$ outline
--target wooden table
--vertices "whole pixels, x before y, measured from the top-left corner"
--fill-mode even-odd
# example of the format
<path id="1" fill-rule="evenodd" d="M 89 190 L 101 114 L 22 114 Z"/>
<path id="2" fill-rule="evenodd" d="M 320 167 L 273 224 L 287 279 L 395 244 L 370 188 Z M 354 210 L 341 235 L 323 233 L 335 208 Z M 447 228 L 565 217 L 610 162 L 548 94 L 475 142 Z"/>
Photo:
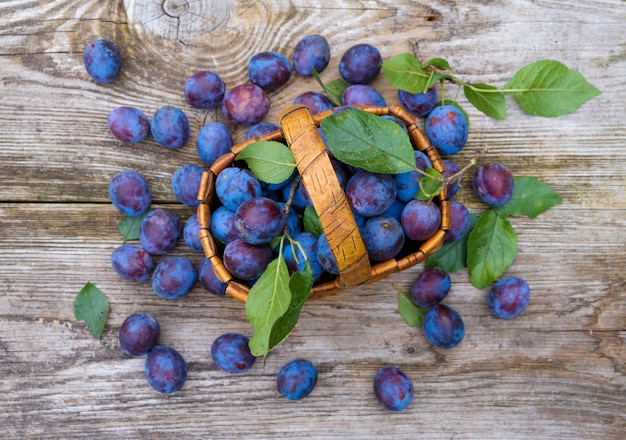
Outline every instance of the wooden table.
<path id="1" fill-rule="evenodd" d="M 626 148 L 626 5 L 621 1 L 412 1 L 305 0 L 25 1 L 0 1 L 0 393 L 0 424 L 3 438 L 225 438 L 559 439 L 622 439 L 626 431 Z M 218 71 L 229 88 L 247 80 L 247 60 L 258 51 L 275 50 L 290 57 L 300 36 L 322 33 L 332 45 L 332 61 L 322 76 L 327 81 L 337 78 L 339 56 L 354 43 L 376 44 L 385 58 L 412 50 L 416 40 L 423 58 L 445 57 L 461 78 L 501 86 L 523 65 L 546 57 L 578 70 L 603 93 L 572 114 L 554 119 L 526 116 L 509 100 L 507 120 L 497 121 L 484 116 L 460 98 L 471 119 L 469 144 L 455 159 L 465 164 L 479 147 L 489 147 L 484 160 L 505 162 L 516 175 L 532 175 L 548 183 L 563 197 L 563 203 L 535 219 L 513 218 L 520 252 L 507 274 L 525 277 L 532 289 L 532 301 L 522 316 L 512 320 L 495 319 L 485 305 L 486 292 L 472 288 L 466 270 L 452 274 L 453 288 L 447 302 L 463 315 L 467 334 L 460 346 L 448 351 L 430 347 L 420 329 L 408 327 L 397 312 L 396 292 L 410 288 L 422 265 L 377 283 L 307 303 L 292 337 L 246 374 L 235 376 L 218 371 L 209 355 L 211 342 L 229 330 L 251 335 L 242 304 L 231 298 L 215 298 L 198 286 L 178 302 L 158 298 L 147 285 L 125 282 L 110 268 L 109 255 L 122 241 L 116 226 L 121 217 L 108 200 L 109 178 L 122 169 L 133 168 L 145 175 L 154 193 L 153 207 L 169 207 L 185 218 L 194 211 L 177 203 L 169 186 L 172 173 L 185 163 L 198 163 L 194 137 L 205 122 L 224 119 L 219 111 L 201 111 L 186 105 L 182 92 L 185 79 L 200 68 Z M 168 397 L 155 392 L 145 380 L 142 358 L 128 358 L 121 353 L 116 334 L 125 317 L 138 310 L 154 312 L 162 326 L 161 342 L 179 350 L 189 363 L 189 379 L 182 390 Z M 109 110 L 121 105 L 135 106 L 150 114 L 166 103 L 182 107 L 191 121 L 192 139 L 182 150 L 168 151 L 150 138 L 132 147 L 114 140 L 105 123 Z M 372 376 L 383 365 L 399 365 L 413 378 L 416 392 L 413 404 L 400 414 L 383 411 L 372 392 Z M 111 85 L 95 84 L 82 65 L 82 50 L 89 39 L 108 37 L 119 43 L 124 59 L 122 75 Z M 275 375 L 282 365 L 293 358 L 308 358 L 319 368 L 319 383 L 311 395 L 300 402 L 286 401 L 275 390 Z M 86 281 L 94 282 L 107 296 L 111 306 L 103 341 L 94 340 L 85 324 L 74 319 L 73 300 Z M 314 80 L 294 76 L 285 87 L 271 95 L 272 106 L 266 120 L 271 121 L 304 90 L 320 90 Z M 457 197 L 475 213 L 484 209 L 466 185 Z M 395 92 L 381 75 L 373 83 L 390 103 L 398 103 Z M 174 254 L 201 258 L 180 245 Z M 243 139 L 242 127 L 232 132 L 236 141 Z"/>

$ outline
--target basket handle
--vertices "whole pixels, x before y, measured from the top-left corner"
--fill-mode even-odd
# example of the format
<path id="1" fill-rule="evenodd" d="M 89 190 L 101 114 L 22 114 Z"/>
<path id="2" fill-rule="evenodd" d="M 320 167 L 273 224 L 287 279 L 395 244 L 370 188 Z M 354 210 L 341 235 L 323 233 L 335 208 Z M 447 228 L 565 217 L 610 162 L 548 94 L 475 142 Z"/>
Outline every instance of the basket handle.
<path id="1" fill-rule="evenodd" d="M 293 155 L 304 186 L 318 215 L 332 252 L 336 261 L 339 274 L 335 281 L 337 287 L 349 287 L 363 284 L 371 278 L 371 268 L 367 252 L 345 195 L 340 185 L 316 125 L 307 107 L 303 105 L 294 105 L 281 112 L 279 120 L 285 139 Z"/>

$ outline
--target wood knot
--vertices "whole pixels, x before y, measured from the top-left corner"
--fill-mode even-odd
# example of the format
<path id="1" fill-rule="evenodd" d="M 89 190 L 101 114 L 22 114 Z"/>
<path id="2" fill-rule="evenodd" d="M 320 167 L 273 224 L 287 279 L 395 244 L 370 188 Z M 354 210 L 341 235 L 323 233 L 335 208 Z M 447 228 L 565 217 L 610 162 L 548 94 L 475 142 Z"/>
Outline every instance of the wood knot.
<path id="1" fill-rule="evenodd" d="M 189 3 L 185 0 L 164 0 L 162 4 L 162 8 L 164 13 L 169 17 L 178 18 L 182 16 L 187 13 L 189 9 Z"/>

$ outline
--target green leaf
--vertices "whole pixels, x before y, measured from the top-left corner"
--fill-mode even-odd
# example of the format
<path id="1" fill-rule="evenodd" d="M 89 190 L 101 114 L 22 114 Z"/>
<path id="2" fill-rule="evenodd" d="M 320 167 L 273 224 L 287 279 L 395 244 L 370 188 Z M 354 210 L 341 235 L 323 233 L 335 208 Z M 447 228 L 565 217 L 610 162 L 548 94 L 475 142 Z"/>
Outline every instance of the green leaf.
<path id="1" fill-rule="evenodd" d="M 470 228 L 467 234 L 459 240 L 452 242 L 445 242 L 440 249 L 428 257 L 425 264 L 427 268 L 431 268 L 436 267 L 444 271 L 451 273 L 465 269 L 467 266 L 467 253 L 469 233 L 474 227 L 479 217 L 470 213 Z"/>
<path id="2" fill-rule="evenodd" d="M 330 150 L 337 159 L 349 165 L 362 168 L 375 173 L 394 174 L 410 171 L 416 169 L 414 151 L 409 138 L 405 131 L 396 123 L 365 111 L 354 109 L 348 109 L 336 115 L 329 116 L 323 120 L 321 125 Z"/>
<path id="3" fill-rule="evenodd" d="M 426 175 L 422 177 L 419 181 L 419 190 L 414 198 L 425 201 L 432 200 L 436 196 L 437 196 L 443 187 L 443 175 L 433 168 L 427 168 L 425 171 Z"/>
<path id="4" fill-rule="evenodd" d="M 290 178 L 296 166 L 295 161 L 291 152 L 287 146 L 282 143 L 274 141 L 257 141 L 249 145 L 234 158 L 237 160 L 244 160 L 252 172 L 262 181 L 268 183 L 280 183 Z"/>
<path id="5" fill-rule="evenodd" d="M 249 343 L 252 354 L 256 356 L 266 356 L 269 351 L 270 339 L 273 326 L 279 318 L 285 314 L 291 302 L 291 293 L 289 287 L 289 272 L 281 252 L 278 257 L 269 263 L 261 276 L 252 287 L 249 292 L 245 307 L 247 318 L 254 330 L 254 334 Z"/>
<path id="6" fill-rule="evenodd" d="M 505 98 L 501 91 L 497 87 L 485 84 L 464 85 L 464 93 L 469 102 L 480 111 L 493 118 L 500 120 L 504 120 L 507 114 Z"/>
<path id="7" fill-rule="evenodd" d="M 147 213 L 147 212 L 140 216 L 125 216 L 118 224 L 118 229 L 123 238 L 123 241 L 134 240 L 138 240 L 140 233 L 140 227 L 143 219 Z"/>
<path id="8" fill-rule="evenodd" d="M 423 317 L 428 308 L 417 306 L 414 302 L 410 291 L 398 292 L 397 302 L 398 300 L 398 311 L 405 321 L 411 326 L 422 328 Z"/>
<path id="9" fill-rule="evenodd" d="M 439 70 L 450 70 L 450 66 L 448 61 L 442 58 L 437 57 L 435 58 L 430 59 L 423 64 L 423 68 L 431 67 L 431 66 Z"/>
<path id="10" fill-rule="evenodd" d="M 323 233 L 323 229 L 319 219 L 319 217 L 315 210 L 312 206 L 306 206 L 303 215 L 303 222 L 304 230 L 318 237 Z"/>
<path id="11" fill-rule="evenodd" d="M 473 230 L 469 234 L 467 255 L 467 261 L 472 285 L 478 289 L 483 289 L 491 284 L 508 269 L 515 259 L 517 251 L 517 236 L 511 225 L 506 218 L 499 216 L 494 210 L 489 209 L 480 216 Z"/>
<path id="12" fill-rule="evenodd" d="M 523 111 L 530 115 L 549 117 L 556 117 L 573 112 L 585 102 L 601 93 L 598 89 L 586 81 L 580 73 L 555 60 L 540 60 L 522 67 L 504 87 L 503 91 L 512 96 Z"/>
<path id="13" fill-rule="evenodd" d="M 313 273 L 309 261 L 307 261 L 303 270 L 294 273 L 291 278 L 289 284 L 289 288 L 291 292 L 291 301 L 287 310 L 274 324 L 270 336 L 268 350 L 270 350 L 285 340 L 297 324 L 301 310 L 310 292 L 313 285 Z"/>
<path id="14" fill-rule="evenodd" d="M 84 286 L 78 293 L 74 301 L 74 312 L 75 318 L 79 321 L 84 321 L 90 329 L 91 333 L 96 339 L 100 339 L 104 330 L 109 309 L 109 304 L 107 299 L 103 292 L 98 289 L 94 284 L 87 282 Z"/>
<path id="15" fill-rule="evenodd" d="M 324 84 L 318 72 L 312 67 L 312 74 L 315 79 L 325 92 L 328 97 L 335 106 L 340 106 L 342 103 L 342 95 L 345 89 L 350 85 L 341 78 L 333 80 L 327 84 Z"/>
<path id="16" fill-rule="evenodd" d="M 403 53 L 392 57 L 382 64 L 382 70 L 384 75 L 390 84 L 396 88 L 402 90 L 412 93 L 423 93 L 427 88 L 430 78 L 430 74 L 424 69 L 413 55 L 409 53 Z"/>
<path id="17" fill-rule="evenodd" d="M 554 192 L 548 185 L 533 177 L 524 176 L 514 177 L 514 188 L 512 198 L 504 205 L 493 209 L 499 216 L 518 216 L 525 215 L 532 219 L 556 205 L 562 202 L 561 197 Z"/>

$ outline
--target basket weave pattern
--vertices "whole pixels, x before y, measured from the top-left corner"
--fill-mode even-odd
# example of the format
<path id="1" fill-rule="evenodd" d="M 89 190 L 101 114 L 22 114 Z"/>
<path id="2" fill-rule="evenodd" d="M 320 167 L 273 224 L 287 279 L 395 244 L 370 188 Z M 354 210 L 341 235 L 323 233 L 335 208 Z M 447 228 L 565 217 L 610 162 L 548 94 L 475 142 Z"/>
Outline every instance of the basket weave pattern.
<path id="1" fill-rule="evenodd" d="M 312 116 L 305 106 L 295 105 L 282 112 L 279 116 L 281 130 L 244 141 L 234 146 L 229 153 L 222 156 L 203 174 L 198 195 L 199 204 L 197 214 L 201 228 L 200 235 L 205 257 L 210 260 L 216 276 L 227 285 L 226 294 L 243 302 L 247 299 L 249 287 L 238 282 L 225 267 L 210 233 L 211 209 L 215 201 L 215 177 L 225 168 L 232 165 L 236 155 L 248 145 L 258 141 L 285 141 L 292 153 L 303 184 L 310 198 L 337 263 L 339 274 L 334 280 L 314 285 L 310 296 L 323 296 L 335 292 L 339 289 L 374 282 L 418 264 L 441 247 L 445 233 L 450 227 L 449 203 L 446 199 L 445 187 L 434 200 L 441 212 L 441 226 L 429 239 L 420 244 L 418 249 L 399 259 L 393 259 L 371 265 L 346 196 L 340 186 L 324 144 L 317 129 L 323 119 L 331 114 L 331 110 Z M 427 155 L 434 169 L 441 173 L 446 169 L 436 149 L 431 146 L 424 134 L 415 124 L 415 117 L 398 106 L 385 107 L 358 107 L 362 110 L 378 115 L 391 115 L 400 119 L 407 127 L 412 146 Z"/>

